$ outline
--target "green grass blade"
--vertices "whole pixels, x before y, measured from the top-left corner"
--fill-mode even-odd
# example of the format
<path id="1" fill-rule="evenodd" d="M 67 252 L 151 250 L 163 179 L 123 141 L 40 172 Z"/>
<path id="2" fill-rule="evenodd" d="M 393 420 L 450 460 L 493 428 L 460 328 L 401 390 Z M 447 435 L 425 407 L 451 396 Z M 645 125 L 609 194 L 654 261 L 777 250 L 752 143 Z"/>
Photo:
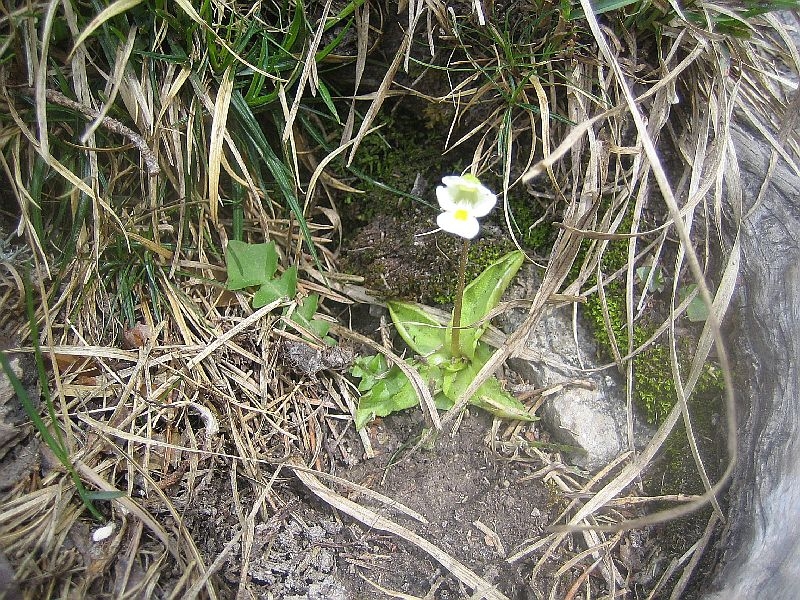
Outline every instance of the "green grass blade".
<path id="1" fill-rule="evenodd" d="M 294 180 L 290 170 L 283 161 L 279 159 L 268 142 L 258 122 L 244 98 L 238 90 L 234 90 L 231 99 L 231 105 L 239 123 L 243 128 L 274 180 L 282 194 L 289 208 L 295 217 L 304 239 L 317 267 L 321 270 L 321 264 L 302 208 L 295 192 Z"/>
<path id="2" fill-rule="evenodd" d="M 38 412 L 25 388 L 14 372 L 7 357 L 5 352 L 0 351 L 0 366 L 5 373 L 26 413 L 31 421 L 39 432 L 44 442 L 48 446 L 59 461 L 63 464 L 68 463 L 68 456 L 60 440 L 57 440 L 51 432 Z M 44 390 L 46 386 L 42 388 Z"/>
<path id="3" fill-rule="evenodd" d="M 87 25 L 87 26 L 77 39 L 70 53 L 73 54 L 78 47 L 82 45 L 87 38 L 92 35 L 92 33 L 106 22 L 116 16 L 125 12 L 141 3 L 142 0 L 118 0 L 104 9 Z"/>
<path id="4" fill-rule="evenodd" d="M 25 300 L 30 326 L 31 335 L 38 376 L 50 420 L 53 425 L 53 432 L 47 426 L 21 382 L 16 376 L 12 369 L 5 352 L 0 352 L 0 367 L 5 373 L 26 413 L 48 447 L 68 472 L 84 505 L 95 518 L 102 521 L 104 517 L 93 504 L 77 472 L 72 464 L 65 444 L 58 428 L 52 398 L 49 392 L 48 380 L 40 347 L 38 341 L 38 327 L 36 323 L 30 284 L 26 275 L 25 288 Z"/>

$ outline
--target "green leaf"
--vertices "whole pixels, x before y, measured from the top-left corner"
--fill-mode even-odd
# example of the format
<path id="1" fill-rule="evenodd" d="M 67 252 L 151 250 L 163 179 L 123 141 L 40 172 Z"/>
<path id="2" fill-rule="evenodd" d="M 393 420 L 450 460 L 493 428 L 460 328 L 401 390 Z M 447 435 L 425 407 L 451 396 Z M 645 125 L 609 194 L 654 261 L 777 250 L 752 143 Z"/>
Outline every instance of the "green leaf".
<path id="1" fill-rule="evenodd" d="M 327 334 L 330 329 L 330 323 L 324 320 L 320 319 L 312 319 L 309 323 L 310 328 L 315 334 L 329 345 L 331 345 L 331 338 L 326 338 Z"/>
<path id="2" fill-rule="evenodd" d="M 389 302 L 389 310 L 398 331 L 409 346 L 418 354 L 426 358 L 423 362 L 411 360 L 407 361 L 418 372 L 433 394 L 437 409 L 448 410 L 473 381 L 478 372 L 494 353 L 485 343 L 476 342 L 472 360 L 453 361 L 444 345 L 443 327 L 418 305 L 401 302 Z M 385 416 L 397 411 L 416 406 L 419 402 L 416 393 L 407 378 L 397 366 L 388 367 L 385 358 L 381 355 L 357 359 L 351 371 L 352 375 L 361 379 L 358 388 L 362 394 L 356 414 L 356 425 L 359 429 L 375 416 Z M 470 403 L 503 418 L 523 420 L 534 420 L 521 403 L 504 390 L 497 379 L 492 377 L 481 385 L 471 399 Z"/>
<path id="3" fill-rule="evenodd" d="M 470 404 L 476 406 L 502 418 L 524 420 L 529 421 L 534 419 L 527 411 L 522 403 L 505 391 L 498 380 L 493 376 L 483 383 L 469 400 Z M 456 371 L 445 371 L 442 381 L 442 392 L 450 401 L 450 407 L 454 404 L 476 377 L 479 371 L 492 355 L 492 350 L 482 342 L 477 349 L 475 359 L 467 364 L 463 369 Z"/>
<path id="4" fill-rule="evenodd" d="M 528 413 L 524 405 L 502 388 L 501 384 L 496 377 L 492 376 L 482 385 L 470 400 L 470 403 L 491 413 L 502 418 L 529 421 L 536 419 Z"/>
<path id="5" fill-rule="evenodd" d="M 312 319 L 318 307 L 319 298 L 319 294 L 310 294 L 299 304 L 294 314 L 299 315 L 308 320 Z"/>
<path id="6" fill-rule="evenodd" d="M 664 279 L 662 270 L 657 266 L 654 268 L 648 265 L 644 265 L 637 268 L 635 272 L 638 280 L 640 283 L 645 284 L 650 277 L 650 283 L 647 290 L 651 293 L 662 292 L 664 288 Z"/>
<path id="7" fill-rule="evenodd" d="M 118 490 L 99 490 L 95 491 L 86 491 L 85 498 L 91 501 L 107 501 L 126 496 L 126 492 Z"/>
<path id="8" fill-rule="evenodd" d="M 282 297 L 289 298 L 293 298 L 296 293 L 297 270 L 296 267 L 289 267 L 280 278 L 270 280 L 263 284 L 253 297 L 252 304 L 253 308 L 257 309 L 266 305 Z"/>
<path id="9" fill-rule="evenodd" d="M 698 293 L 690 302 L 686 310 L 686 317 L 692 322 L 705 322 L 709 315 L 708 308 Z M 685 290 L 681 290 L 680 297 L 682 303 L 690 294 L 695 293 L 697 286 L 696 284 L 690 284 Z"/>
<path id="10" fill-rule="evenodd" d="M 379 354 L 374 356 L 357 359 L 351 371 L 352 376 L 360 377 L 359 391 L 363 391 L 356 414 L 355 422 L 358 430 L 376 416 L 386 416 L 395 412 L 419 405 L 419 400 L 413 387 L 401 369 L 395 365 L 389 367 L 384 356 Z M 443 376 L 438 366 L 409 360 L 408 364 L 418 371 L 421 377 L 428 385 L 433 392 L 437 408 L 446 409 L 452 406 L 452 402 L 438 391 Z"/>
<path id="11" fill-rule="evenodd" d="M 227 286 L 228 290 L 238 290 L 253 286 L 261 286 L 271 280 L 277 268 L 278 258 L 274 242 L 255 244 L 250 244 L 236 240 L 229 240 L 226 250 L 226 265 L 228 277 Z"/>
<path id="12" fill-rule="evenodd" d="M 330 328 L 330 322 L 320 319 L 314 318 L 318 306 L 319 296 L 316 294 L 311 294 L 301 302 L 292 314 L 291 319 L 292 322 L 313 333 L 327 343 L 332 340 L 324 340 Z"/>
<path id="13" fill-rule="evenodd" d="M 434 397 L 434 401 L 436 406 L 438 410 L 446 411 L 450 409 L 456 403 L 443 392 L 438 392 Z"/>
<path id="14" fill-rule="evenodd" d="M 337 123 L 341 125 L 341 121 L 336 110 L 336 108 L 330 93 L 328 89 L 321 80 L 318 83 L 318 89 L 320 93 L 320 96 Z"/>
<path id="15" fill-rule="evenodd" d="M 442 324 L 425 312 L 419 305 L 402 302 L 389 302 L 388 306 L 391 317 L 399 334 L 412 350 L 418 355 L 427 357 L 443 349 L 445 345 L 445 329 Z"/>
<path id="16" fill-rule="evenodd" d="M 351 376 L 361 379 L 358 385 L 359 392 L 368 392 L 389 369 L 385 357 L 381 354 L 377 354 L 372 356 L 361 356 L 355 359 L 350 372 Z"/>
<path id="17" fill-rule="evenodd" d="M 520 251 L 514 251 L 502 257 L 490 265 L 474 280 L 465 288 L 463 297 L 461 323 L 462 327 L 460 338 L 461 354 L 471 360 L 474 356 L 478 341 L 490 323 L 486 322 L 479 326 L 469 327 L 485 318 L 499 303 L 503 294 L 524 262 L 524 254 Z M 452 319 L 447 330 L 447 340 L 451 337 Z"/>
<path id="18" fill-rule="evenodd" d="M 413 387 L 403 372 L 397 367 L 393 365 L 380 380 L 376 381 L 369 391 L 361 396 L 355 418 L 356 429 L 361 429 L 368 422 L 377 416 L 383 416 L 418 405 L 419 401 Z"/>

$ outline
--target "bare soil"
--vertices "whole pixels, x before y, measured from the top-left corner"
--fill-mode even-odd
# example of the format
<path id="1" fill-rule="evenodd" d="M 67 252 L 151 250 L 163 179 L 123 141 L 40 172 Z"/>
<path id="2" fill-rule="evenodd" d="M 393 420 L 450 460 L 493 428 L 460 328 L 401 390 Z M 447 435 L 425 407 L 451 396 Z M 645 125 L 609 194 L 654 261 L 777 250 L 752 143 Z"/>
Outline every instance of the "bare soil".
<path id="1" fill-rule="evenodd" d="M 340 463 L 337 475 L 375 490 L 420 513 L 429 522 L 424 525 L 392 515 L 385 515 L 413 530 L 493 584 L 509 598 L 533 598 L 523 564 L 511 565 L 504 559 L 526 539 L 540 534 L 556 515 L 562 499 L 539 480 L 530 478 L 534 465 L 501 457 L 486 444 L 492 418 L 482 413 L 469 413 L 454 434 L 442 434 L 433 448 L 403 455 L 401 450 L 418 436 L 423 424 L 417 412 L 388 417 L 369 427 L 376 457 L 370 460 L 359 459 L 351 466 Z M 277 497 L 285 502 L 270 518 L 256 525 L 248 564 L 243 567 L 241 544 L 234 542 L 216 581 L 220 598 L 237 598 L 243 571 L 247 574 L 241 590 L 256 598 L 376 599 L 389 597 L 378 587 L 419 597 L 450 599 L 469 597 L 471 593 L 426 553 L 394 536 L 367 527 L 337 513 L 294 480 L 279 481 Z M 232 491 L 230 478 L 224 469 L 216 468 L 207 485 L 202 486 L 194 501 L 185 507 L 182 522 L 191 532 L 207 562 L 220 555 L 238 530 L 238 510 L 249 510 L 259 491 L 240 477 L 237 499 Z"/>
<path id="2" fill-rule="evenodd" d="M 370 432 L 380 441 L 376 448 L 379 453 L 375 459 L 357 464 L 346 472 L 347 478 L 372 487 L 422 514 L 430 523 L 417 529 L 418 533 L 498 587 L 508 598 L 530 598 L 531 591 L 520 568 L 506 563 L 505 558 L 527 538 L 538 536 L 555 516 L 558 503 L 541 482 L 530 478 L 531 465 L 506 459 L 493 451 L 487 444 L 492 421 L 487 415 L 473 409 L 463 420 L 454 434 L 442 433 L 433 448 L 402 456 L 398 463 L 387 468 L 397 449 L 411 440 L 420 431 L 419 413 L 386 419 L 374 426 Z M 400 544 L 389 561 L 382 561 L 382 566 L 363 574 L 385 588 L 424 597 L 435 586 L 439 586 L 435 598 L 459 598 L 470 595 L 451 576 L 443 575 L 441 567 L 418 551 Z M 349 585 L 357 598 L 386 598 L 364 582 L 352 577 Z"/>

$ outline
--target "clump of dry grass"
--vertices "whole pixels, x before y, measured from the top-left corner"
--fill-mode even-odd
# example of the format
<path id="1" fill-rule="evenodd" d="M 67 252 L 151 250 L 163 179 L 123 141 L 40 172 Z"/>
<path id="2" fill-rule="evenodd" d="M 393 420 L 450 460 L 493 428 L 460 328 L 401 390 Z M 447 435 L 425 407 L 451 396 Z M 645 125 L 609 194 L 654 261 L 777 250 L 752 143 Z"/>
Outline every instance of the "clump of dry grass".
<path id="1" fill-rule="evenodd" d="M 550 206 L 563 224 L 523 327 L 508 338 L 442 423 L 452 423 L 480 383 L 520 349 L 553 294 L 600 294 L 613 279 L 624 281 L 629 333 L 645 299 L 634 282 L 645 255 L 660 257 L 677 240 L 671 311 L 657 331 L 670 341 L 678 402 L 644 452 L 632 452 L 586 481 L 553 470 L 559 457 L 537 451 L 541 472 L 574 498 L 556 524 L 566 528 L 532 541 L 508 559 L 516 562 L 540 547 L 549 549 L 530 573 L 537 587 L 542 563 L 558 553 L 570 557 L 544 588 L 563 591 L 571 568 L 580 566 L 586 576 L 570 584 L 574 596 L 597 566 L 612 591 L 626 584 L 612 558 L 627 528 L 643 527 L 714 503 L 707 534 L 652 590 L 652 597 L 682 568 L 671 595 L 678 598 L 721 515 L 716 499 L 735 457 L 734 404 L 718 328 L 734 290 L 739 257 L 737 242 L 723 248 L 724 264 L 714 286 L 708 269 L 726 210 L 741 219 L 741 193 L 729 128 L 740 119 L 773 143 L 775 159 L 797 164 L 798 140 L 791 135 L 800 60 L 783 23 L 769 15 L 746 21 L 750 38 L 730 38 L 675 19 L 659 26 L 659 36 L 623 35 L 611 17 L 603 29 L 585 1 L 586 21 L 566 21 L 551 5 L 529 29 L 513 30 L 479 1 L 459 12 L 436 1 L 403 4 L 401 41 L 376 89 L 358 96 L 381 5 L 312 3 L 307 12 L 283 15 L 276 26 L 242 3 L 216 3 L 199 12 L 186 1 L 152 17 L 157 28 L 134 27 L 141 3 L 114 2 L 101 14 L 86 16 L 56 2 L 14 6 L 2 15 L 4 65 L 1 71 L 0 161 L 19 210 L 18 230 L 33 253 L 28 265 L 37 291 L 42 351 L 50 363 L 58 426 L 84 482 L 97 490 L 126 492 L 106 505 L 106 517 L 118 526 L 106 543 L 93 542 L 71 479 L 43 455 L 44 469 L 5 493 L 0 515 L 0 543 L 30 598 L 111 593 L 217 596 L 212 577 L 239 541 L 243 567 L 254 524 L 282 507 L 274 482 L 293 471 L 314 493 L 327 494 L 306 469 L 326 470 L 324 439 L 341 436 L 358 402 L 345 378 L 295 379 L 280 360 L 280 341 L 294 335 L 280 312 L 295 307 L 295 298 L 253 312 L 243 297 L 226 291 L 222 252 L 228 237 L 277 241 L 285 267 L 296 263 L 305 275 L 300 294 L 317 293 L 344 304 L 351 289 L 324 278 L 335 270 L 336 192 L 349 187 L 325 169 L 340 154 L 352 160 L 388 98 L 409 93 L 452 111 L 449 148 L 472 147 L 472 170 L 499 174 L 509 224 L 508 194 L 539 176 L 525 191 Z M 640 498 L 632 489 L 678 421 L 683 421 L 707 493 L 680 499 L 679 508 L 630 520 L 616 508 L 628 500 L 638 507 L 664 498 Z M 239 474 L 259 490 L 256 501 L 239 509 L 240 530 L 216 561 L 203 556 L 181 517 L 220 464 L 232 470 L 232 494 Z M 709 481 L 691 434 L 692 415 L 686 404 L 713 345 L 727 375 L 728 469 L 719 481 Z M 355 89 L 336 152 L 315 157 L 313 132 L 325 131 L 331 95 L 317 61 L 333 54 L 331 16 L 343 23 L 353 14 Z M 679 284 L 694 280 L 711 316 L 698 339 L 690 373 L 679 373 L 674 325 L 692 298 L 677 302 Z M 399 74 L 416 69 L 420 82 L 432 73 L 446 73 L 449 88 L 440 94 L 396 84 Z M 601 273 L 602 257 L 611 239 L 628 242 L 628 265 L 617 273 Z M 240 18 L 288 62 L 271 64 L 233 23 Z M 615 345 L 615 364 L 633 388 L 632 358 L 638 352 L 629 334 L 627 346 Z M 11 265 L 3 284 L 3 311 L 17 304 L 21 267 Z M 484 583 L 438 555 L 471 588 Z M 659 149 L 670 145 L 677 156 L 666 175 Z M 590 246 L 565 290 L 580 245 Z M 167 591 L 159 568 L 176 565 Z M 289 455 L 300 455 L 306 467 L 285 464 Z M 424 540 L 399 534 L 436 556 Z M 341 499 L 329 493 L 325 500 L 344 510 Z M 577 540 L 580 550 L 565 550 L 565 540 Z M 308 110 L 309 94 L 322 99 Z"/>

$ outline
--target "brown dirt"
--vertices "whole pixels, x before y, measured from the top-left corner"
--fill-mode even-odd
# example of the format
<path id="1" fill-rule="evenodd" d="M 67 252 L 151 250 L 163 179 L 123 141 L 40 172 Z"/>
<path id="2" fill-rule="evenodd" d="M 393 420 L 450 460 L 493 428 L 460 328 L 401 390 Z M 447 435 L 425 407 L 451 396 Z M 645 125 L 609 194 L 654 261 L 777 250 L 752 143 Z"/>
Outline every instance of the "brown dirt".
<path id="1" fill-rule="evenodd" d="M 492 420 L 484 413 L 466 415 L 454 435 L 441 435 L 432 449 L 404 455 L 396 465 L 386 468 L 397 452 L 418 435 L 422 425 L 418 411 L 383 419 L 369 428 L 377 458 L 340 466 L 338 475 L 380 492 L 422 514 L 429 523 L 415 528 L 412 520 L 385 515 L 416 532 L 490 582 L 511 599 L 533 597 L 522 567 L 508 564 L 504 559 L 527 538 L 539 535 L 552 520 L 560 499 L 537 479 L 526 479 L 533 466 L 503 458 L 488 447 L 486 441 Z M 367 580 L 390 590 L 423 597 L 435 588 L 434 599 L 468 598 L 471 593 L 423 551 L 393 536 L 364 526 L 322 504 L 296 481 L 286 480 L 277 485 L 283 505 L 268 518 L 257 520 L 244 589 L 254 598 L 316 598 L 376 600 L 389 597 Z M 182 523 L 191 533 L 207 562 L 212 562 L 235 535 L 240 521 L 236 510 L 249 510 L 259 493 L 240 478 L 236 499 L 226 469 L 216 468 L 213 477 L 184 508 Z M 236 598 L 242 571 L 242 545 L 236 542 L 215 581 L 220 598 Z M 176 571 L 168 579 L 180 577 Z M 164 524 L 171 528 L 169 516 Z"/>
<path id="2" fill-rule="evenodd" d="M 430 522 L 415 531 L 492 583 L 510 598 L 529 598 L 531 591 L 521 571 L 503 560 L 527 538 L 538 536 L 555 515 L 556 504 L 540 480 L 524 479 L 532 471 L 529 465 L 507 460 L 492 451 L 486 443 L 492 420 L 488 416 L 473 409 L 454 434 L 442 433 L 433 448 L 404 456 L 398 463 L 386 469 L 396 449 L 414 438 L 420 431 L 419 412 L 383 420 L 371 428 L 372 435 L 383 443 L 376 444 L 377 459 L 359 463 L 346 472 L 347 478 L 374 488 L 423 515 Z M 436 598 L 459 598 L 468 594 L 430 558 L 401 543 L 388 562 L 363 574 L 383 587 L 423 597 L 435 585 L 440 585 Z M 368 584 L 352 578 L 350 585 L 356 598 L 386 598 Z"/>

